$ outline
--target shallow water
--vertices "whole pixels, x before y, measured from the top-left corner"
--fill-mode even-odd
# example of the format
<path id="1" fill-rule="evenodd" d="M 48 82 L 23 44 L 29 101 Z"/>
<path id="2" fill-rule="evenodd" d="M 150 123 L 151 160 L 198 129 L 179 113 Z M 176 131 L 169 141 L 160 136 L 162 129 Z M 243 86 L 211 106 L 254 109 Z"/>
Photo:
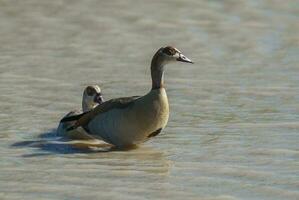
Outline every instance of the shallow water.
<path id="1" fill-rule="evenodd" d="M 0 0 L 0 159 L 0 199 L 196 199 L 219 200 L 252 199 L 299 199 L 299 134 L 299 38 L 299 2 L 294 0 L 208 1 L 199 0 L 145 1 L 117 0 L 108 2 L 92 0 L 76 1 Z M 110 151 L 106 146 L 88 150 L 73 146 L 56 137 L 54 133 L 59 119 L 69 110 L 80 107 L 82 91 L 87 84 L 100 84 L 106 99 L 115 97 L 145 94 L 150 88 L 150 76 L 149 65 L 152 55 L 159 47 L 168 44 L 174 45 L 195 61 L 194 65 L 176 63 L 167 67 L 166 82 L 171 111 L 170 122 L 161 135 L 135 149 L 128 151 Z"/>

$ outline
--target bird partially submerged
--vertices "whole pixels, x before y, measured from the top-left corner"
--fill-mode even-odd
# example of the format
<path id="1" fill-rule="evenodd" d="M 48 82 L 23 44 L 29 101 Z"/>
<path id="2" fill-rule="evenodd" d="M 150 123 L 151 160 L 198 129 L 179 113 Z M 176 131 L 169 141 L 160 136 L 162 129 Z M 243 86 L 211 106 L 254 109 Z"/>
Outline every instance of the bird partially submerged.
<path id="1" fill-rule="evenodd" d="M 74 110 L 70 112 L 62 118 L 57 129 L 57 136 L 62 136 L 67 137 L 71 139 L 93 139 L 93 137 L 88 134 L 83 128 L 78 128 L 70 130 L 67 129 L 75 125 L 75 121 L 62 122 L 62 120 L 68 117 L 75 116 L 81 114 L 89 111 L 93 109 L 100 104 L 102 104 L 104 101 L 101 91 L 100 87 L 97 85 L 90 85 L 85 88 L 83 93 L 82 100 L 82 111 L 80 110 Z"/>
<path id="2" fill-rule="evenodd" d="M 177 49 L 168 45 L 159 49 L 152 58 L 151 65 L 151 69 L 152 87 L 149 93 L 140 97 L 137 96 L 112 99 L 103 103 L 92 110 L 83 114 L 64 118 L 62 122 L 77 120 L 74 125 L 67 130 L 75 129 L 81 126 L 88 130 L 91 135 L 95 137 L 99 137 L 105 141 L 116 146 L 121 147 L 135 145 L 145 141 L 159 134 L 165 127 L 168 121 L 169 115 L 169 107 L 167 95 L 164 86 L 164 77 L 165 65 L 176 61 L 188 63 L 193 63 L 190 59 L 185 56 Z"/>

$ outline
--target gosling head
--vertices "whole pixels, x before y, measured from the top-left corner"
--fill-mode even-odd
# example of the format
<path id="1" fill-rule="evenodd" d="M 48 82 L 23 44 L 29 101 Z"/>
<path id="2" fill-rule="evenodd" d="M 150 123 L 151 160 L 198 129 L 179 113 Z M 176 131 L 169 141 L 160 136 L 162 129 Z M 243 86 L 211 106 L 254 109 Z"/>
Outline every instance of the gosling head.
<path id="1" fill-rule="evenodd" d="M 178 61 L 180 62 L 193 63 L 191 60 L 184 55 L 183 55 L 181 51 L 180 51 L 176 48 L 171 46 L 167 46 L 159 49 L 158 51 L 155 55 L 153 60 L 155 60 L 159 62 L 160 64 L 164 65 L 169 63 Z"/>
<path id="2" fill-rule="evenodd" d="M 100 87 L 97 85 L 91 85 L 86 87 L 83 93 L 82 108 L 84 112 L 88 111 L 92 109 L 98 105 L 103 103 L 104 101 L 101 91 Z"/>

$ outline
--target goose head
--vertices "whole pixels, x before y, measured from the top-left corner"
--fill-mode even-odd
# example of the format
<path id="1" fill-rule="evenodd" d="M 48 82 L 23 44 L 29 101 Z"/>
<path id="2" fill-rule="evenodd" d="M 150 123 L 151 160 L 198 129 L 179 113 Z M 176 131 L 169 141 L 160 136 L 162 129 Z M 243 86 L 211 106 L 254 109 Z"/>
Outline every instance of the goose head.
<path id="1" fill-rule="evenodd" d="M 191 60 L 184 55 L 183 54 L 181 51 L 174 47 L 170 46 L 166 46 L 159 49 L 153 58 L 153 62 L 154 61 L 158 62 L 156 64 L 164 65 L 170 63 L 180 61 L 178 62 L 193 63 Z"/>
<path id="2" fill-rule="evenodd" d="M 159 49 L 153 57 L 151 64 L 152 87 L 152 89 L 158 89 L 162 87 L 164 87 L 164 79 L 163 81 L 164 67 L 165 65 L 170 63 L 177 62 L 193 63 L 191 60 L 184 55 L 176 48 L 171 46 L 167 46 Z"/>
<path id="3" fill-rule="evenodd" d="M 100 87 L 97 85 L 91 85 L 86 87 L 83 93 L 82 106 L 82 108 L 84 112 L 88 111 L 92 109 L 98 105 L 104 102 L 104 100 L 101 91 Z"/>

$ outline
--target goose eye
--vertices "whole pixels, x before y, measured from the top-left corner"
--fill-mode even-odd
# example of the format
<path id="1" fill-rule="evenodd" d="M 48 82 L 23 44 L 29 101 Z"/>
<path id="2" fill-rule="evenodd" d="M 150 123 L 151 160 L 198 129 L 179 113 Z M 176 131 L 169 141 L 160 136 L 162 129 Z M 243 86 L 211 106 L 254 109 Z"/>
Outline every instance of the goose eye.
<path id="1" fill-rule="evenodd" d="M 171 56 L 171 52 L 167 49 L 163 52 L 169 56 Z"/>
<path id="2" fill-rule="evenodd" d="M 88 95 L 89 96 L 93 96 L 94 92 L 94 89 L 89 87 L 86 89 L 87 96 Z"/>
<path id="3" fill-rule="evenodd" d="M 172 56 L 171 51 L 167 50 L 169 51 L 164 52 L 168 55 L 171 56 L 171 54 Z"/>
<path id="4" fill-rule="evenodd" d="M 163 53 L 164 53 L 169 56 L 172 56 L 176 54 L 176 50 L 174 48 L 170 47 L 165 47 L 163 51 Z"/>

